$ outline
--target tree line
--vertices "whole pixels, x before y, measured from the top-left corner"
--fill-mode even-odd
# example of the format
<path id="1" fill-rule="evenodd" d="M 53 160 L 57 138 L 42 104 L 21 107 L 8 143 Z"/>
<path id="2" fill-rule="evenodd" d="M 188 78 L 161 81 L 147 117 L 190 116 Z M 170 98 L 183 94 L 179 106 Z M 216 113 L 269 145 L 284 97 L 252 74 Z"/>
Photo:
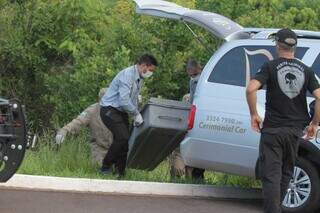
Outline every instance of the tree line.
<path id="1" fill-rule="evenodd" d="M 0 96 L 8 98 L 19 98 L 26 106 L 28 119 L 34 129 L 38 130 L 50 128 L 67 122 L 89 105 L 97 101 L 100 88 L 107 86 L 115 75 L 122 69 L 134 63 L 137 57 L 143 53 L 150 52 L 156 56 L 160 64 L 158 70 L 152 79 L 148 80 L 142 94 L 145 99 L 152 96 L 179 100 L 188 90 L 188 78 L 185 72 L 186 61 L 190 58 L 194 58 L 198 60 L 204 65 L 216 49 L 224 42 L 213 37 L 202 29 L 192 26 L 195 32 L 205 39 L 205 46 L 200 45 L 184 25 L 180 22 L 143 16 L 135 13 L 135 6 L 133 2 L 128 0 L 0 0 Z M 316 0 L 175 0 L 175 2 L 186 7 L 215 12 L 228 17 L 246 27 L 262 27 L 271 28 L 290 27 L 295 29 L 318 30 L 320 26 L 320 6 Z M 208 53 L 207 48 L 213 51 Z"/>

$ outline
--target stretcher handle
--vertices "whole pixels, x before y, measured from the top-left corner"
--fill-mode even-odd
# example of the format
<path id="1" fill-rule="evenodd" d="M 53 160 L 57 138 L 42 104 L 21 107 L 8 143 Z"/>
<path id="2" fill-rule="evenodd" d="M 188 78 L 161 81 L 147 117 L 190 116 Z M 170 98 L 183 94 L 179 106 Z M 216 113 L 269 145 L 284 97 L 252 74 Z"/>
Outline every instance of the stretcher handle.
<path id="1" fill-rule="evenodd" d="M 159 119 L 162 119 L 174 121 L 178 121 L 178 122 L 182 121 L 182 119 L 177 117 L 163 116 L 158 116 Z"/>

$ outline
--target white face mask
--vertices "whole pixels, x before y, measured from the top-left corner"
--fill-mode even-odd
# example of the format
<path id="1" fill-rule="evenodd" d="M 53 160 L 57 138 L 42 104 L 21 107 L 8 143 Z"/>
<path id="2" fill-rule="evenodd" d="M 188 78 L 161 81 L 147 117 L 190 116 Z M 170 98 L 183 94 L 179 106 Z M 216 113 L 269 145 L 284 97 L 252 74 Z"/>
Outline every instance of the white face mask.
<path id="1" fill-rule="evenodd" d="M 194 77 L 190 77 L 191 80 L 194 81 L 198 81 L 200 77 L 200 74 L 198 74 L 198 75 Z"/>
<path id="2" fill-rule="evenodd" d="M 151 77 L 153 74 L 153 72 L 149 71 L 148 69 L 146 72 L 141 74 L 142 78 L 145 78 L 143 79 Z"/>

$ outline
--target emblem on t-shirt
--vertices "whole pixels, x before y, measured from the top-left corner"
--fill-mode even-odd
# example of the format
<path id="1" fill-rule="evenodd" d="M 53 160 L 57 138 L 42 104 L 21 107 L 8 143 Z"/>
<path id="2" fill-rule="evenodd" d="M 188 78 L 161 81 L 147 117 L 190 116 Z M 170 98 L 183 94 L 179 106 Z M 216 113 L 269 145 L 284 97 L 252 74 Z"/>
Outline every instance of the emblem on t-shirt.
<path id="1" fill-rule="evenodd" d="M 292 99 L 299 95 L 304 84 L 305 80 L 305 76 L 303 67 L 298 64 L 294 63 L 289 63 L 285 62 L 277 66 L 278 72 L 277 70 L 278 76 L 278 82 L 281 89 L 284 94 L 291 99 Z"/>

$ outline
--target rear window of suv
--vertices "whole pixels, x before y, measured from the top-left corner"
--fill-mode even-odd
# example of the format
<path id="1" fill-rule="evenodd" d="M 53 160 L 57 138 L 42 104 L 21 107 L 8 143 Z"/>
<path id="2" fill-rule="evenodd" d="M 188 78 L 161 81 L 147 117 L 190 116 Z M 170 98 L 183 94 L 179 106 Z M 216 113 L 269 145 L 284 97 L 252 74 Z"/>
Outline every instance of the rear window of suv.
<path id="1" fill-rule="evenodd" d="M 276 57 L 276 50 L 274 46 L 240 46 L 231 50 L 224 55 L 216 65 L 210 75 L 208 81 L 211 82 L 225 84 L 240 86 L 245 86 L 247 78 L 251 79 L 264 63 L 271 59 Z M 302 59 L 308 49 L 307 47 L 298 47 L 296 53 L 296 58 Z"/>

